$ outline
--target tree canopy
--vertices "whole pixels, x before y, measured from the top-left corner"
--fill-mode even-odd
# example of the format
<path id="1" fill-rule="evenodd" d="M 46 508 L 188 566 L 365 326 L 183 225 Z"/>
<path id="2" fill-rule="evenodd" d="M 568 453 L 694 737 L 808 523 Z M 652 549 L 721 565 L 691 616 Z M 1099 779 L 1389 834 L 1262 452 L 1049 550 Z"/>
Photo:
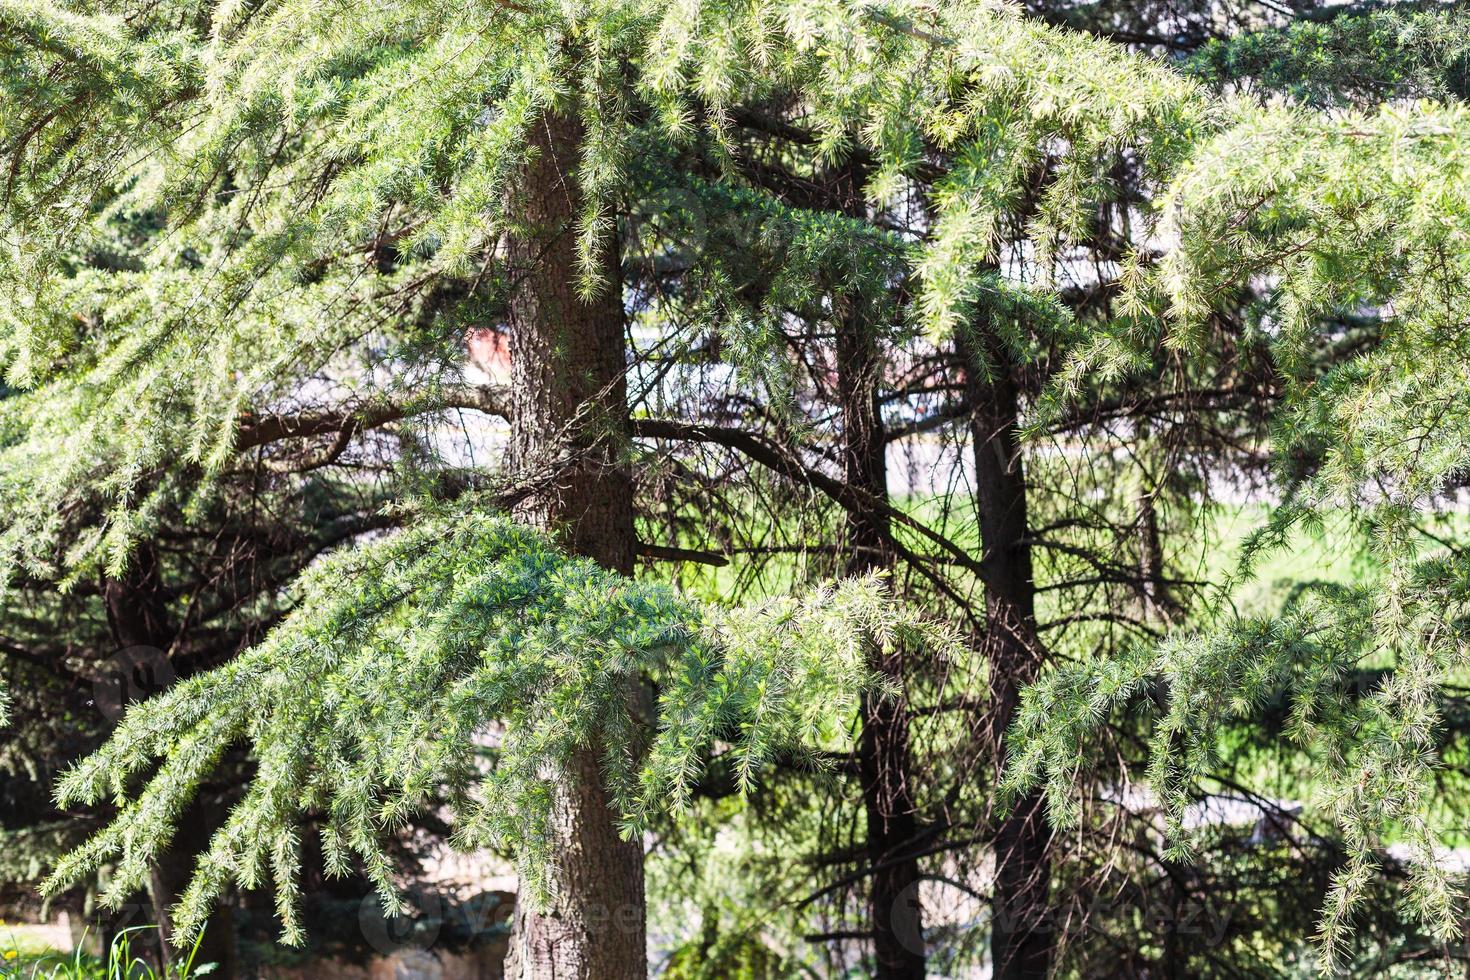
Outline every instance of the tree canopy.
<path id="1" fill-rule="evenodd" d="M 48 880 L 53 893 L 106 876 L 111 903 L 149 885 L 206 780 L 226 767 L 242 778 L 166 915 L 176 943 L 197 934 L 218 902 L 268 886 L 293 943 L 308 850 L 333 874 L 359 873 L 399 912 L 394 835 L 434 816 L 458 846 L 509 854 L 521 880 L 512 971 L 642 975 L 643 941 L 603 948 L 589 903 L 644 900 L 644 840 L 710 868 L 709 836 L 744 835 L 751 889 L 784 907 L 787 925 L 756 922 L 698 882 L 650 881 L 704 917 L 703 958 L 718 964 L 716 934 L 813 936 L 880 977 L 924 976 L 938 947 L 1012 977 L 1096 972 L 1105 960 L 1068 916 L 1115 881 L 1179 883 L 1180 858 L 1245 881 L 1218 824 L 1198 821 L 1199 806 L 1273 768 L 1296 772 L 1311 826 L 1291 856 L 1244 850 L 1243 867 L 1329 868 L 1331 881 L 1311 894 L 1326 969 L 1362 962 L 1356 929 L 1403 870 L 1406 916 L 1384 927 L 1416 955 L 1458 937 L 1462 896 L 1444 854 L 1458 839 L 1467 573 L 1463 556 L 1470 230 L 1470 21 L 1452 5 L 1279 6 L 1229 22 L 1216 6 L 815 0 L 373 3 L 0 0 L 0 373 L 0 632 L 14 661 L 74 684 L 93 668 L 45 631 L 161 647 L 184 679 L 136 707 L 59 781 L 58 802 L 107 815 Z M 1349 580 L 1322 561 L 1252 609 L 1240 608 L 1242 583 L 1329 526 L 1364 546 Z M 923 919 L 940 884 L 990 903 L 986 926 L 946 938 Z M 1217 521 L 1234 509 L 1259 525 L 1224 562 Z M 1232 932 L 1226 966 L 1296 938 Z M 23 729 L 47 732 L 45 697 L 11 685 Z M 1163 812 L 1162 826 L 1121 803 L 1142 771 Z M 1205 973 L 1210 954 L 1169 942 L 1152 962 Z M 929 455 L 923 489 L 899 488 L 897 454 Z M 607 825 L 633 850 L 599 864 L 589 844 Z M 1122 945 L 1155 946 L 1117 915 Z"/>

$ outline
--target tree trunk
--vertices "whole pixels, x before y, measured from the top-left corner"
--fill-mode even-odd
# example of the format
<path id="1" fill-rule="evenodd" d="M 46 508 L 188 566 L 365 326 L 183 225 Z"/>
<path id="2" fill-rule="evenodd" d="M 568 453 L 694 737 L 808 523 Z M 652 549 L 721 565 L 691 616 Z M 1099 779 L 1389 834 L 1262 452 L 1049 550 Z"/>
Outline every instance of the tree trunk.
<path id="1" fill-rule="evenodd" d="M 584 130 L 574 112 L 544 116 L 529 138 L 534 154 L 521 175 L 512 205 L 518 228 L 506 252 L 513 285 L 507 317 L 513 373 L 512 473 L 523 498 L 516 511 L 518 518 L 551 531 L 570 552 L 592 558 L 608 569 L 631 574 L 635 550 L 631 480 L 627 459 L 628 436 L 623 313 L 617 249 L 608 247 L 599 258 L 607 283 L 590 302 L 578 296 L 575 223 L 581 199 L 575 175 Z M 641 843 L 619 839 L 617 816 L 608 804 L 596 751 L 588 749 L 553 774 L 551 906 L 539 912 L 521 895 L 507 962 L 507 977 L 573 980 L 622 980 L 646 976 L 644 885 Z"/>
<path id="2" fill-rule="evenodd" d="M 880 980 L 923 980 L 926 972 L 917 858 L 912 855 L 917 829 L 909 772 L 909 739 L 907 707 L 901 698 L 864 697 L 863 724 L 859 747 L 859 772 L 866 818 L 867 858 L 870 865 L 869 920 L 873 935 L 876 977 Z M 857 575 L 892 566 L 888 537 L 886 462 L 886 442 L 879 398 L 882 360 L 870 327 L 855 316 L 844 317 L 837 330 L 837 376 L 844 431 L 843 452 L 846 482 L 873 506 L 847 511 L 848 574 Z M 870 653 L 870 667 L 900 686 L 902 682 L 902 653 L 896 650 L 885 653 L 875 647 Z"/>
<path id="3" fill-rule="evenodd" d="M 960 341 L 968 397 L 973 409 L 971 424 L 975 463 L 976 504 L 983 554 L 983 580 L 986 608 L 986 647 L 992 702 L 986 727 L 998 768 L 1005 762 L 1005 734 L 1017 710 L 1020 690 L 1037 677 L 1043 658 L 1034 612 L 1034 586 L 1027 516 L 1027 488 L 1017 436 L 1019 405 L 1010 353 L 980 325 L 972 342 Z M 998 826 L 994 842 L 995 876 L 992 903 L 992 975 L 999 980 L 1020 980 L 1047 976 L 1050 954 L 1048 829 L 1039 792 L 1019 801 L 1013 813 Z"/>
<path id="4" fill-rule="evenodd" d="M 107 580 L 103 588 L 110 628 L 120 651 L 153 650 L 124 661 L 124 667 L 141 672 L 151 669 L 150 657 L 163 658 L 176 637 L 168 616 L 168 598 L 155 552 L 147 544 L 139 546 L 122 578 Z M 188 958 L 188 952 L 174 948 L 171 910 L 189 884 L 197 856 L 207 848 L 212 829 L 221 822 L 219 806 L 202 797 L 181 817 L 176 833 L 165 851 L 154 862 L 150 876 L 150 897 L 159 941 L 161 966 L 171 971 Z M 194 960 L 195 965 L 217 964 L 209 976 L 224 980 L 232 980 L 236 972 L 236 941 L 233 908 L 223 901 L 211 913 Z M 130 677 L 118 686 L 121 697 L 137 692 L 131 689 L 132 680 L 160 680 Z"/>
<path id="5" fill-rule="evenodd" d="M 174 947 L 170 910 L 183 894 L 192 878 L 197 856 L 207 850 L 213 830 L 224 821 L 219 807 L 203 799 L 186 811 L 168 850 L 155 861 L 151 871 L 151 896 L 166 967 L 171 971 L 189 959 L 191 948 L 178 949 Z M 222 899 L 211 912 L 193 959 L 194 968 L 215 964 L 208 976 L 214 980 L 235 977 L 237 970 L 237 949 L 233 905 Z"/>

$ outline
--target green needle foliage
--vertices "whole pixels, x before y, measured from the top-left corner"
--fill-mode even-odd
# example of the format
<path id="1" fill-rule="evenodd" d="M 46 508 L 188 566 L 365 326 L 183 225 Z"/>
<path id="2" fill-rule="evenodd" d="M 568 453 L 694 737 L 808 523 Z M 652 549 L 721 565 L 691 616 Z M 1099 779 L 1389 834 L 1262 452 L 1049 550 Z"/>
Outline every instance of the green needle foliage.
<path id="1" fill-rule="evenodd" d="M 292 411 L 312 385 L 337 389 L 336 406 L 434 410 L 435 392 L 456 370 L 465 326 L 493 322 L 506 289 L 502 242 L 518 232 L 506 189 L 525 166 L 533 129 L 548 113 L 578 114 L 585 137 L 576 177 L 587 205 L 578 218 L 584 291 L 602 289 L 590 261 L 622 216 L 639 210 L 634 148 L 655 140 L 733 160 L 732 118 L 742 109 L 798 101 L 817 140 L 811 156 L 827 164 L 861 152 L 876 161 L 865 191 L 878 204 L 902 195 L 931 143 L 967 160 L 934 198 L 939 231 L 921 251 L 919 318 L 941 334 L 969 313 L 988 282 L 970 267 L 988 257 L 1000 215 L 1034 166 L 1063 145 L 1076 152 L 1040 223 L 1063 237 L 1084 220 L 1096 156 L 1129 144 L 1155 167 L 1184 144 L 1169 124 L 1195 87 L 1172 72 L 986 3 L 853 5 L 843 2 L 250 3 L 0 2 L 0 94 L 7 179 L 0 211 L 0 369 L 17 394 L 0 425 L 0 578 L 77 580 L 125 571 L 135 543 L 157 533 L 164 506 L 208 501 L 219 476 L 237 467 L 249 420 Z M 432 791 L 451 796 L 465 841 L 513 847 L 534 890 L 543 863 L 549 767 L 576 745 L 602 745 L 611 795 L 633 820 L 652 803 L 678 802 L 697 753 L 716 736 L 739 747 L 743 779 L 769 750 L 853 715 L 876 592 L 857 584 L 805 606 L 721 619 L 576 565 L 551 562 L 533 538 L 479 527 L 467 514 L 463 533 L 435 528 L 330 561 L 303 586 L 300 612 L 254 653 L 135 712 L 106 749 L 64 784 L 64 800 L 119 798 L 121 819 L 62 867 L 56 886 L 117 858 L 113 901 L 140 884 L 186 802 L 230 744 L 248 743 L 260 772 L 201 864 L 177 925 L 186 936 L 227 883 L 274 883 L 293 940 L 298 817 L 326 811 L 329 854 L 361 860 L 386 894 L 390 874 L 377 837 Z M 643 762 L 624 682 L 643 672 L 662 685 L 665 711 Z M 822 265 L 851 228 L 807 220 L 797 245 Z M 491 775 L 478 779 L 475 733 L 493 720 L 505 726 Z M 778 317 L 789 291 L 776 288 L 750 319 Z M 451 287 L 479 299 L 480 309 L 444 311 Z M 495 568 L 540 583 L 527 600 Z M 356 595 L 341 583 L 366 561 L 369 581 Z M 419 564 L 399 555 L 420 537 L 431 549 Z M 402 575 L 412 585 L 401 595 L 374 591 Z M 153 779 L 133 796 L 128 785 L 157 763 Z M 886 261 L 857 275 L 897 278 Z"/>
<path id="2" fill-rule="evenodd" d="M 865 196 L 876 211 L 912 203 L 927 216 L 921 243 L 883 236 L 850 273 L 864 298 L 903 282 L 911 327 L 949 339 L 999 303 L 1041 320 L 1048 282 L 997 286 L 1007 216 L 1027 212 L 1035 268 L 1045 269 L 1088 233 L 1124 159 L 1144 192 L 1134 246 L 1163 245 L 1167 257 L 1122 262 L 1122 295 L 1056 387 L 1063 396 L 1155 363 L 1159 349 L 1202 363 L 1227 354 L 1217 315 L 1248 306 L 1254 339 L 1270 349 L 1284 389 L 1272 434 L 1285 500 L 1246 558 L 1285 541 L 1293 528 L 1345 508 L 1374 538 L 1380 577 L 1364 588 L 1306 595 L 1275 619 L 1238 623 L 1048 674 L 1023 705 L 1008 787 L 1046 780 L 1059 818 L 1088 733 L 1156 676 L 1168 700 L 1153 741 L 1154 774 L 1176 817 L 1212 761 L 1218 724 L 1253 711 L 1276 685 L 1291 688 L 1294 734 L 1324 760 L 1325 802 L 1353 847 L 1323 926 L 1331 949 L 1372 872 L 1374 847 L 1393 831 L 1416 845 L 1416 907 L 1447 936 L 1454 924 L 1453 890 L 1436 868 L 1428 792 L 1439 688 L 1462 668 L 1470 575 L 1459 552 L 1421 534 L 1469 469 L 1470 116 L 1433 102 L 1327 115 L 1293 104 L 1216 99 L 1177 71 L 983 1 L 605 0 L 598 2 L 56 2 L 0 0 L 0 145 L 8 156 L 0 203 L 0 371 L 17 394 L 0 402 L 0 581 L 120 572 L 165 505 L 200 497 L 232 466 L 248 419 L 288 407 L 307 382 L 330 378 L 352 404 L 434 408 L 463 336 L 504 293 L 501 241 L 520 230 L 504 208 L 538 118 L 577 112 L 586 135 L 578 170 L 583 291 L 602 289 L 590 258 L 651 190 L 688 185 L 657 143 L 724 162 L 718 183 L 690 191 L 771 218 L 771 248 L 799 252 L 756 303 L 732 260 L 698 254 L 689 266 L 703 280 L 649 317 L 769 324 L 803 301 L 806 268 L 830 273 L 861 220 L 793 220 L 740 176 L 735 118 L 776 105 L 798 108 L 816 164 L 862 158 Z M 733 745 L 744 781 L 777 747 L 835 739 L 868 678 L 862 649 L 915 626 L 868 580 L 752 611 L 716 611 L 565 558 L 533 534 L 472 507 L 424 514 L 410 530 L 327 560 L 301 584 L 298 611 L 254 651 L 133 711 L 110 743 L 66 778 L 64 801 L 118 800 L 120 818 L 61 867 L 54 888 L 117 859 L 112 900 L 139 886 L 186 803 L 228 746 L 248 743 L 260 769 L 202 862 L 180 918 L 186 936 L 226 885 L 273 882 L 293 940 L 299 821 L 320 813 L 335 869 L 359 859 L 393 904 L 382 838 L 429 796 L 448 796 L 464 843 L 513 848 L 535 888 L 549 803 L 547 773 L 576 746 L 599 745 L 611 795 L 635 829 L 657 807 L 683 804 L 703 751 L 715 740 Z M 1415 25 L 1396 50 L 1430 37 L 1425 64 L 1457 64 L 1458 20 Z M 1346 686 L 1365 661 L 1395 668 L 1364 698 Z M 656 716 L 626 702 L 629 679 L 658 685 Z M 439 290 L 454 283 L 484 304 L 445 312 Z"/>
<path id="3" fill-rule="evenodd" d="M 1460 891 L 1438 860 L 1444 826 L 1436 826 L 1435 751 L 1444 687 L 1459 682 L 1468 664 L 1469 569 L 1451 518 L 1469 465 L 1470 263 L 1470 111 L 1422 104 L 1324 116 L 1291 106 L 1239 107 L 1237 123 L 1200 147 L 1161 197 L 1162 234 L 1178 244 L 1156 268 L 1139 273 L 1126 300 L 1138 319 L 1104 343 L 1093 365 L 1130 364 L 1142 337 L 1203 359 L 1217 350 L 1211 317 L 1252 281 L 1265 284 L 1252 315 L 1284 386 L 1270 434 L 1283 499 L 1242 551 L 1242 576 L 1272 549 L 1289 546 L 1294 531 L 1344 516 L 1370 541 L 1374 572 L 1357 588 L 1320 589 L 1293 600 L 1274 618 L 1241 620 L 1224 610 L 1217 626 L 1112 660 L 1055 671 L 1029 695 L 1016 724 L 1025 749 L 1014 755 L 1007 788 L 1014 793 L 1045 779 L 1056 816 L 1076 817 L 1066 794 L 1090 732 L 1157 677 L 1166 683 L 1152 746 L 1152 778 L 1170 810 L 1176 835 L 1195 790 L 1216 764 L 1222 727 L 1284 694 L 1290 704 L 1288 734 L 1318 761 L 1321 805 L 1343 829 L 1349 858 L 1336 877 L 1321 926 L 1328 969 L 1379 866 L 1378 848 L 1396 837 L 1411 846 L 1412 911 L 1445 940 L 1458 933 Z M 1362 668 L 1390 667 L 1382 682 L 1361 690 Z"/>
<path id="4" fill-rule="evenodd" d="M 58 790 L 63 803 L 116 801 L 117 819 L 62 863 L 47 886 L 54 893 L 104 863 L 117 862 L 105 901 L 118 903 L 140 886 L 203 779 L 232 744 L 247 743 L 258 765 L 247 790 L 211 843 L 177 912 L 176 929 L 192 936 L 227 885 L 274 886 L 288 943 L 302 940 L 296 906 L 301 820 L 319 813 L 329 870 L 345 875 L 356 859 L 376 884 L 388 910 L 400 907 L 383 839 L 431 797 L 447 799 L 460 844 L 512 849 L 531 889 L 544 889 L 552 772 L 577 748 L 596 746 L 610 797 L 635 834 L 651 814 L 684 808 L 707 751 L 717 741 L 733 754 L 742 787 L 776 751 L 797 751 L 842 738 L 862 693 L 874 685 L 865 663 L 868 643 L 912 642 L 922 631 L 943 644 L 952 642 L 891 604 L 877 578 L 855 580 L 747 609 L 716 609 L 683 599 L 666 587 L 631 582 L 586 560 L 568 559 L 533 531 L 472 506 L 427 511 L 406 531 L 324 561 L 301 582 L 298 608 L 264 643 L 219 670 L 194 678 L 131 710 L 106 746 L 65 775 Z M 652 710 L 628 703 L 629 682 L 651 680 L 659 696 Z"/>
<path id="5" fill-rule="evenodd" d="M 1185 71 L 1216 87 L 1241 86 L 1257 92 L 1280 92 L 1311 105 L 1375 104 L 1397 98 L 1465 99 L 1470 96 L 1470 17 L 1456 4 L 1395 3 L 1376 9 L 1324 10 L 1325 18 L 1294 21 L 1281 29 L 1246 32 L 1229 38 L 1212 40 L 1185 60 Z"/>
<path id="6" fill-rule="evenodd" d="M 5 308 L 0 361 L 7 382 L 28 391 L 12 412 L 41 422 L 38 439 L 5 438 L 6 506 L 0 572 L 121 568 L 131 542 L 151 531 L 160 471 L 173 461 L 198 468 L 194 482 L 228 465 L 239 414 L 271 404 L 354 353 L 361 399 L 423 391 L 424 365 L 407 370 L 396 340 L 436 284 L 458 277 L 493 286 L 495 245 L 514 223 L 503 211 L 507 181 L 524 162 L 529 127 L 548 109 L 580 112 L 588 134 L 578 178 L 587 194 L 579 235 L 589 256 L 637 189 L 631 154 L 649 135 L 680 147 L 702 139 L 728 157 L 730 114 L 776 96 L 801 100 L 823 161 L 865 151 L 876 162 L 865 190 L 876 204 L 899 197 L 930 143 L 962 160 L 934 191 L 935 233 L 917 258 L 920 320 L 943 334 L 974 310 L 1000 217 L 1038 160 L 1070 146 L 1040 222 L 1059 241 L 1085 221 L 1098 153 L 1131 145 L 1158 167 L 1182 147 L 1201 102 L 1178 74 L 985 3 L 920 4 L 760 3 L 444 4 L 420 0 L 368 5 L 190 3 L 65 5 L 8 0 L 0 5 L 0 98 L 18 109 L 0 121 L 10 174 L 0 218 L 7 254 L 0 271 Z M 88 532 L 61 543 L 61 518 L 90 509 Z M 119 239 L 142 219 L 160 230 L 146 241 Z"/>

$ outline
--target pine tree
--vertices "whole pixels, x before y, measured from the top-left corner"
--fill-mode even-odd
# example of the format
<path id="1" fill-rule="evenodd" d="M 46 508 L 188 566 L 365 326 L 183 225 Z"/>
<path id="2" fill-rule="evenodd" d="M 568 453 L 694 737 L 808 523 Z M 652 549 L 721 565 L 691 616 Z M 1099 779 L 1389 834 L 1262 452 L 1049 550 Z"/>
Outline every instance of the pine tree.
<path id="1" fill-rule="evenodd" d="M 1320 586 L 1290 598 L 1277 615 L 1243 618 L 1222 607 L 1206 630 L 1053 673 L 1027 697 L 1019 725 L 1027 749 L 1010 776 L 1013 793 L 1047 776 L 1056 814 L 1076 814 L 1066 797 L 1087 733 L 1161 677 L 1168 692 L 1150 742 L 1152 783 L 1166 798 L 1177 844 L 1187 848 L 1182 815 L 1219 760 L 1219 733 L 1280 699 L 1287 705 L 1287 735 L 1321 760 L 1319 804 L 1341 827 L 1348 853 L 1333 882 L 1320 927 L 1326 969 L 1345 952 L 1353 918 L 1374 887 L 1383 843 L 1397 835 L 1412 848 L 1410 909 L 1441 942 L 1456 932 L 1458 897 L 1439 859 L 1433 786 L 1443 685 L 1450 684 L 1458 662 L 1459 591 L 1452 583 L 1458 546 L 1434 529 L 1450 525 L 1462 456 L 1452 392 L 1457 389 L 1464 270 L 1446 247 L 1464 225 L 1464 107 L 1418 103 L 1319 116 L 1298 105 L 1234 103 L 1218 133 L 1201 145 L 1160 194 L 1161 236 L 1177 243 L 1156 269 L 1139 273 L 1127 292 L 1133 323 L 1099 348 L 1099 360 L 1118 364 L 1156 343 L 1205 359 L 1223 349 L 1217 311 L 1240 303 L 1281 387 L 1269 431 L 1280 503 L 1242 554 L 1241 575 L 1303 528 L 1342 519 L 1370 541 L 1371 572 L 1352 587 Z M 1287 36 L 1312 43 L 1315 33 L 1302 29 Z M 1245 288 L 1252 280 L 1268 284 L 1255 296 Z M 1365 26 L 1350 20 L 1338 26 L 1350 33 Z M 1382 678 L 1364 672 L 1382 664 Z"/>
<path id="2" fill-rule="evenodd" d="M 953 585 L 968 574 L 984 593 L 990 764 L 1008 758 L 1019 806 L 998 828 L 998 907 L 1021 924 L 993 937 L 998 968 L 1025 977 L 1047 969 L 1052 953 L 1034 915 L 1048 899 L 1037 795 L 1075 815 L 1066 788 L 1079 766 L 1077 739 L 1118 699 L 1163 673 L 1173 681 L 1172 713 L 1154 746 L 1176 816 L 1211 747 L 1188 745 L 1182 773 L 1170 763 L 1207 693 L 1239 688 L 1246 708 L 1324 622 L 1342 648 L 1307 657 L 1311 687 L 1335 683 L 1342 649 L 1399 650 L 1404 666 L 1377 698 L 1303 711 L 1302 734 L 1338 758 L 1332 797 L 1354 855 L 1330 911 L 1328 938 L 1339 937 L 1382 822 L 1408 819 L 1421 851 L 1432 849 L 1423 794 L 1433 686 L 1454 666 L 1452 557 L 1419 562 L 1413 517 L 1461 468 L 1461 453 L 1427 441 L 1454 433 L 1460 110 L 1426 105 L 1331 116 L 1284 104 L 1221 100 L 1166 66 L 982 3 L 490 4 L 465 10 L 418 0 L 324 14 L 317 4 L 89 4 L 84 12 L 32 0 L 0 4 L 4 97 L 21 109 L 1 119 L 6 382 L 25 391 L 3 445 L 0 563 L 6 577 L 146 583 L 146 545 L 168 504 L 201 508 L 250 452 L 307 469 L 338 461 L 388 426 L 419 427 L 426 441 L 449 411 L 505 416 L 511 422 L 510 465 L 459 474 L 442 459 L 405 461 L 393 484 L 395 536 L 358 542 L 304 579 L 289 620 L 242 658 L 132 713 L 118 735 L 66 781 L 67 799 L 117 798 L 116 822 L 63 867 L 58 884 L 118 856 L 115 898 L 141 883 L 184 806 L 225 746 L 245 742 L 261 764 L 244 800 L 213 839 L 181 908 L 182 936 L 229 884 L 273 881 L 290 938 L 296 936 L 297 821 L 325 811 L 335 868 L 359 860 L 394 904 L 383 838 L 432 792 L 448 793 L 465 843 L 515 851 L 529 901 L 521 911 L 516 968 L 635 974 L 641 967 L 642 872 L 631 836 L 668 803 L 687 804 L 706 747 L 732 740 L 741 787 L 780 746 L 834 741 L 863 692 L 902 679 L 896 634 L 918 632 L 870 580 L 779 605 L 729 614 L 629 577 L 641 524 L 632 472 L 648 440 L 721 447 L 829 499 L 849 531 L 847 571 L 874 545 L 886 564 L 924 574 L 956 619 L 973 615 Z M 1161 494 L 1185 493 L 1158 476 L 1204 442 L 1199 435 L 1243 398 L 1257 411 L 1251 380 L 1208 394 L 1216 357 L 1234 371 L 1238 337 L 1219 327 L 1246 307 L 1268 341 L 1284 407 L 1276 437 L 1289 471 L 1290 498 L 1261 540 L 1277 540 L 1337 499 L 1371 500 L 1367 522 L 1380 540 L 1385 586 L 1327 597 L 1264 632 L 1232 627 L 1188 643 L 1047 672 L 1018 713 L 1019 752 L 1004 736 L 1021 687 L 1044 672 L 1032 552 L 1050 550 L 1066 590 L 1103 584 L 1075 613 L 1124 621 L 1108 604 L 1128 590 L 1158 619 L 1165 587 L 1155 545 Z M 841 479 L 813 464 L 790 441 L 700 418 L 643 414 L 658 399 L 632 390 L 623 321 L 634 316 L 683 357 L 719 334 L 746 378 L 759 378 L 778 417 L 793 398 L 780 357 L 791 313 L 823 322 L 824 305 L 882 292 L 905 327 L 925 330 L 975 448 L 980 557 L 956 548 L 947 518 L 937 528 L 881 503 L 881 351 L 863 345 L 886 335 L 842 324 Z M 622 245 L 631 218 L 674 188 L 743 215 L 759 214 L 779 240 L 752 281 L 712 237 L 672 270 Z M 513 344 L 511 390 L 464 385 L 457 363 L 466 326 L 504 323 Z M 842 163 L 861 175 L 862 206 L 846 201 L 847 223 L 803 213 L 789 199 Z M 1067 310 L 1050 298 L 1070 248 L 1123 269 Z M 1023 431 L 1102 434 L 1080 476 L 1023 448 Z M 1346 344 L 1319 378 L 1313 331 L 1328 317 L 1362 314 L 1393 327 Z M 901 757 L 908 737 L 875 694 L 863 706 L 869 760 Z M 141 221 L 159 233 L 122 266 L 96 258 Z M 488 775 L 470 758 L 475 733 L 494 720 L 506 727 Z M 1448 890 L 1430 871 L 1419 876 L 1422 906 L 1447 922 Z M 964 570 L 949 578 L 916 559 L 895 527 Z M 629 906 L 634 926 L 607 943 L 596 906 Z M 1012 248 L 1042 277 L 1019 287 L 998 275 Z M 839 251 L 860 242 L 850 282 L 831 275 Z M 747 133 L 771 140 L 775 165 L 748 152 Z M 1251 277 L 1277 280 L 1261 307 L 1251 307 Z M 1189 411 L 1181 425 L 1161 425 L 1150 406 Z M 1084 628 L 1048 644 L 1073 649 L 1094 638 Z M 1138 467 L 1102 460 L 1122 440 Z M 1139 552 L 1126 575 L 1106 548 Z M 656 710 L 643 705 L 642 684 L 658 690 Z"/>
<path id="3" fill-rule="evenodd" d="M 868 860 L 872 868 L 868 917 L 873 932 L 875 977 L 889 980 L 926 976 L 920 882 L 916 807 L 907 700 L 875 691 L 864 700 L 858 762 L 865 812 Z M 885 369 L 881 318 L 892 317 L 892 310 L 859 294 L 846 297 L 835 337 L 836 385 L 841 405 L 843 477 L 858 502 L 846 512 L 847 573 L 859 575 L 892 568 L 894 560 L 887 475 L 887 452 L 881 391 Z M 904 682 L 902 651 L 874 649 L 870 666 L 900 691 Z M 839 183 L 839 207 L 861 217 L 863 210 L 856 178 Z"/>
<path id="4" fill-rule="evenodd" d="M 503 193 L 537 154 L 537 126 L 581 101 L 584 130 L 576 179 L 585 202 L 577 215 L 582 289 L 589 298 L 612 286 L 599 270 L 634 97 L 648 104 L 663 131 L 681 139 L 696 103 L 706 106 L 717 143 L 734 96 L 792 82 L 813 94 L 827 139 L 844 139 L 881 88 L 907 76 L 943 92 L 953 79 L 979 85 L 994 105 L 1090 64 L 1120 80 L 1116 90 L 1142 106 L 1173 81 L 984 8 L 947 9 L 944 25 L 913 25 L 904 11 L 874 15 L 837 8 L 712 9 L 694 20 L 680 7 L 624 19 L 617 12 L 489 10 L 486 29 L 466 35 L 433 4 L 404 4 L 324 24 L 313 7 L 288 5 L 271 10 L 163 4 L 131 17 L 102 6 L 87 16 L 36 3 L 7 6 L 7 87 L 34 110 L 13 121 L 5 140 L 13 163 L 6 215 L 16 247 L 6 286 L 22 312 L 4 350 L 13 382 L 45 394 L 31 407 L 85 426 L 66 442 L 27 445 L 3 545 L 8 565 L 66 577 L 101 567 L 122 575 L 156 521 L 157 495 L 146 482 L 175 458 L 198 465 L 201 494 L 243 445 L 269 438 L 343 433 L 464 404 L 439 360 L 367 385 L 350 409 L 282 416 L 272 408 L 310 374 L 342 375 L 341 351 L 421 308 L 447 273 L 473 281 L 475 263 L 494 258 L 501 229 L 515 242 L 520 215 L 502 209 Z M 113 215 L 153 213 L 170 228 L 165 245 L 135 269 L 79 268 L 74 257 L 114 232 Z M 910 122 L 889 98 L 886 129 L 865 127 L 882 162 L 869 191 L 881 195 L 911 163 Z M 1064 129 L 1080 141 L 1107 137 L 1071 127 L 1081 105 L 1107 99 L 1082 92 L 1079 105 L 1041 110 L 1028 140 Z M 53 519 L 73 499 L 87 500 L 100 517 L 75 535 L 63 562 L 50 558 L 62 530 Z M 975 113 L 936 104 L 930 124 L 968 141 Z M 273 863 L 285 892 L 294 847 L 274 823 Z M 935 37 L 967 37 L 960 61 L 932 65 Z M 401 342 L 371 355 L 374 370 L 414 354 Z M 169 806 L 149 811 L 153 834 L 167 834 Z M 637 63 L 646 81 L 630 88 L 616 68 Z M 179 775 L 170 792 L 186 792 L 198 773 Z M 949 301 L 937 293 L 931 306 L 942 318 Z M 212 895 L 219 882 L 206 882 L 190 895 Z M 999 63 L 980 41 L 998 41 Z"/>

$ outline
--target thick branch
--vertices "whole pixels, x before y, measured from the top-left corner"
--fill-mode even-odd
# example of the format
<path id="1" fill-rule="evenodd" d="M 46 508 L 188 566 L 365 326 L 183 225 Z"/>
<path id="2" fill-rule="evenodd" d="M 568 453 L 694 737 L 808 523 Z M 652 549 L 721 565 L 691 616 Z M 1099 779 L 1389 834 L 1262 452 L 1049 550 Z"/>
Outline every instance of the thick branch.
<path id="1" fill-rule="evenodd" d="M 466 409 L 504 418 L 510 415 L 510 393 L 504 385 L 457 385 L 444 388 L 427 397 L 395 402 L 385 400 L 368 402 L 358 407 L 347 409 L 309 409 L 294 413 L 243 415 L 236 437 L 236 449 L 242 451 L 288 439 L 308 438 L 342 432 L 349 428 L 360 431 L 380 427 L 402 419 L 433 412 L 455 409 Z"/>
<path id="2" fill-rule="evenodd" d="M 637 546 L 637 552 L 639 556 L 662 561 L 672 561 L 689 562 L 721 567 L 728 565 L 728 559 L 722 555 L 713 552 L 669 546 L 664 546 L 640 542 Z"/>

